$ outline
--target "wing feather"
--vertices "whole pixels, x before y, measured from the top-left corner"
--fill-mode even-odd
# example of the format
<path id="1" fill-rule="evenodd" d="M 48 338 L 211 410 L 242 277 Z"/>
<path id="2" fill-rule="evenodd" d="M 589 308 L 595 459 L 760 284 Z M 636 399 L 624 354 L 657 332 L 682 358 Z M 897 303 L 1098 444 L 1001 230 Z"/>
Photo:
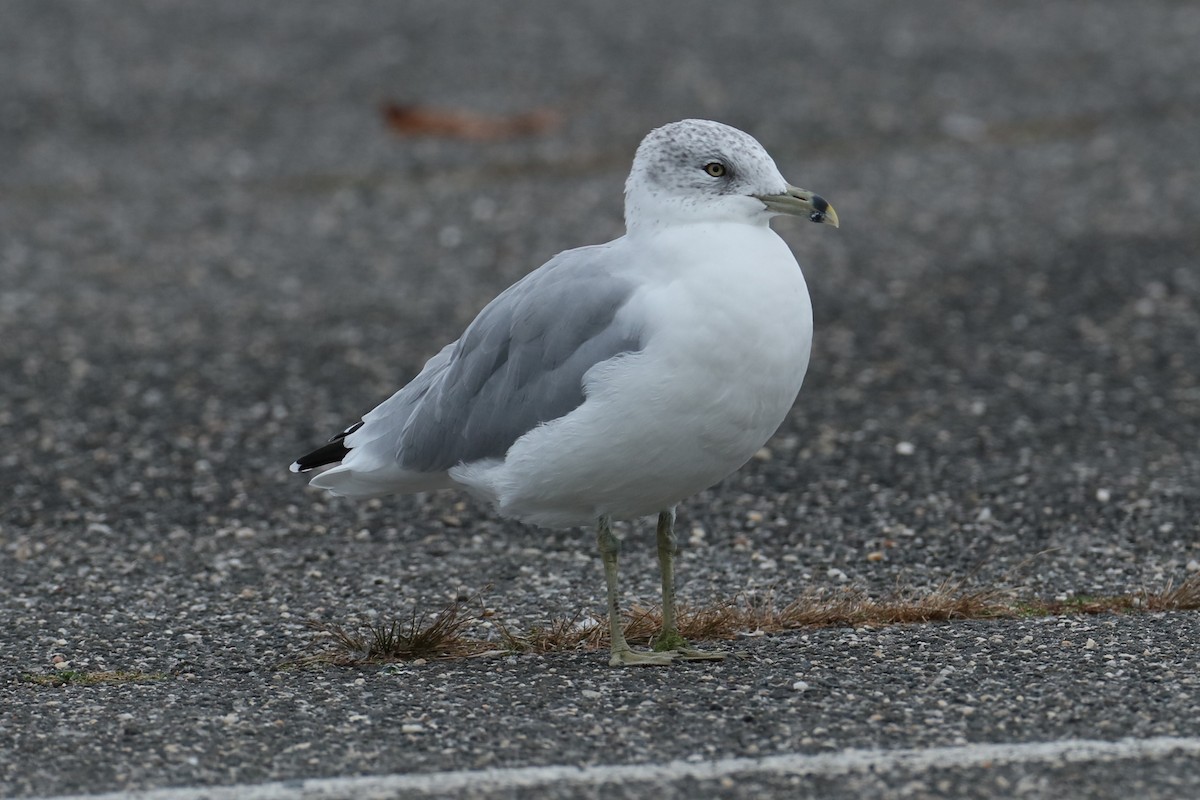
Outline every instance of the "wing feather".
<path id="1" fill-rule="evenodd" d="M 351 454 L 344 463 L 356 470 L 395 467 L 414 473 L 442 472 L 458 464 L 503 456 L 517 439 L 535 427 L 568 414 L 584 402 L 583 375 L 596 364 L 642 348 L 642 333 L 618 314 L 633 293 L 636 285 L 604 268 L 612 254 L 608 244 L 566 251 L 513 285 L 484 308 L 460 339 L 431 359 L 413 381 L 364 417 L 364 424 L 343 441 Z"/>

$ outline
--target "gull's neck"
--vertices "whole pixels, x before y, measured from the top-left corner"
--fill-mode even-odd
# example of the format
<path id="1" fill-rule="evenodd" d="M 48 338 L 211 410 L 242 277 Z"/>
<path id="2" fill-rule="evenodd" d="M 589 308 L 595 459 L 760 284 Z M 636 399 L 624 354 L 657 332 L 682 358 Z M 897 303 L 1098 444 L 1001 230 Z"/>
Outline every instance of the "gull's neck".
<path id="1" fill-rule="evenodd" d="M 627 193 L 624 216 L 627 234 L 631 236 L 643 236 L 670 229 L 691 225 L 745 225 L 757 228 L 769 227 L 769 215 L 764 213 L 753 198 L 745 198 L 749 202 L 744 206 L 722 205 L 673 197 L 668 198 L 639 196 L 633 193 Z"/>

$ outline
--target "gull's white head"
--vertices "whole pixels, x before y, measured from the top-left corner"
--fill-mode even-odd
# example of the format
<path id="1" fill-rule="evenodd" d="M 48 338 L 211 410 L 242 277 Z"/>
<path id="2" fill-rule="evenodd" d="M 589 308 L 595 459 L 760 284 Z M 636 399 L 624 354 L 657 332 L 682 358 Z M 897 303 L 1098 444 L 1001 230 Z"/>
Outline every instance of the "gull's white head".
<path id="1" fill-rule="evenodd" d="M 625 220 L 628 231 L 699 222 L 739 222 L 764 226 L 771 217 L 779 214 L 802 215 L 814 221 L 838 225 L 837 215 L 822 197 L 788 184 L 765 149 L 751 136 L 735 128 L 714 121 L 691 119 L 672 123 L 651 131 L 638 147 L 626 186 Z"/>

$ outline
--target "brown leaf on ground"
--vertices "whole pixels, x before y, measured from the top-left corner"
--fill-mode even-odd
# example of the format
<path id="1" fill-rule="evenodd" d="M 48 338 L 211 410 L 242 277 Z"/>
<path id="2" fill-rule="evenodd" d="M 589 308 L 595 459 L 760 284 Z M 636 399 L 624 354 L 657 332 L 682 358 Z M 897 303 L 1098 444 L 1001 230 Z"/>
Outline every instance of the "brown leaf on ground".
<path id="1" fill-rule="evenodd" d="M 385 122 L 391 131 L 402 136 L 427 136 L 479 141 L 485 141 L 542 134 L 559 127 L 562 115 L 548 109 L 540 109 L 509 115 L 488 115 L 470 111 L 391 102 L 382 104 L 381 111 Z"/>

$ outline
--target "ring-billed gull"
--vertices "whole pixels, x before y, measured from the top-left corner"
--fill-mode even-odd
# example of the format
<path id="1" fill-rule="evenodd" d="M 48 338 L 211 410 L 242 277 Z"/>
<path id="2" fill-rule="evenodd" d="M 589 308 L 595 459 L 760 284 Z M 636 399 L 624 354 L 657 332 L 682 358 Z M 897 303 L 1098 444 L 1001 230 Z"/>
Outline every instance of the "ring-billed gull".
<path id="1" fill-rule="evenodd" d="M 295 473 L 337 463 L 310 482 L 337 495 L 362 498 L 459 486 L 490 502 L 502 516 L 548 527 L 595 525 L 607 586 L 612 666 L 724 657 L 691 648 L 676 629 L 674 593 L 675 505 L 727 477 L 752 457 L 776 430 L 796 399 L 809 363 L 813 316 L 804 277 L 790 249 L 768 226 L 773 215 L 799 215 L 837 227 L 838 216 L 823 197 L 787 184 L 768 153 L 752 136 L 729 126 L 706 120 L 684 120 L 651 131 L 638 147 L 625 188 L 626 235 L 606 244 L 564 251 L 507 289 L 484 308 L 459 339 L 432 357 L 414 380 L 325 445 L 292 464 Z M 657 514 L 657 550 L 662 578 L 663 628 L 651 652 L 634 651 L 624 639 L 618 606 L 617 543 L 610 521 Z"/>

